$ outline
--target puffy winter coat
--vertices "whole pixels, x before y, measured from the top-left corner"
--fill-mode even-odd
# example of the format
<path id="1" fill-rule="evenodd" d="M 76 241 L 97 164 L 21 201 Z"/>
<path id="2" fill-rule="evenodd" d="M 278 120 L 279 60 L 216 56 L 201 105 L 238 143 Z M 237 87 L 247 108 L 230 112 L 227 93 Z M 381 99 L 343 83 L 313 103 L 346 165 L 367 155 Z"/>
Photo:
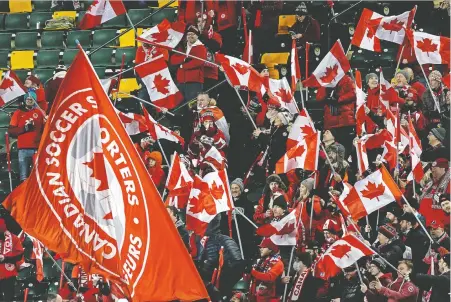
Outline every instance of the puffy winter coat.
<path id="1" fill-rule="evenodd" d="M 416 274 L 412 275 L 412 281 L 422 290 L 429 291 L 432 286 L 432 290 L 429 302 L 436 302 L 449 301 L 450 283 L 450 271 L 447 272 L 440 275 Z"/>
<path id="2" fill-rule="evenodd" d="M 325 88 L 319 88 L 316 97 L 317 101 L 325 101 L 324 108 L 324 130 L 335 128 L 349 126 L 355 126 L 356 123 L 355 116 L 356 101 L 355 84 L 349 75 L 345 75 L 338 83 L 334 90 L 332 98 L 330 98 Z"/>
<path id="3" fill-rule="evenodd" d="M 174 53 L 169 60 L 172 65 L 179 65 L 177 71 L 177 83 L 204 83 L 204 61 L 203 61 L 177 53 Z M 189 52 L 190 55 L 206 60 L 207 58 L 207 51 L 204 45 L 198 40 L 193 45 Z M 184 49 L 180 51 L 185 52 Z"/>
<path id="4" fill-rule="evenodd" d="M 407 281 L 400 277 L 399 276 L 396 280 L 387 287 L 383 287 L 379 290 L 379 294 L 380 293 L 388 298 L 388 302 L 416 302 L 419 290 L 411 281 Z"/>
<path id="5" fill-rule="evenodd" d="M 379 252 L 379 254 L 395 267 L 397 266 L 399 261 L 403 259 L 403 254 L 405 250 L 406 249 L 404 244 L 400 239 L 396 238 L 397 239 L 392 239 L 389 243 L 385 245 L 381 245 L 377 248 Z"/>
<path id="6" fill-rule="evenodd" d="M 423 257 L 424 258 L 429 248 L 429 240 L 425 233 L 422 231 L 421 227 L 417 226 L 419 227 L 413 228 L 408 232 L 404 244 L 412 249 L 412 261 L 416 272 L 422 273 L 426 273 L 428 269 L 428 265 L 423 262 Z"/>

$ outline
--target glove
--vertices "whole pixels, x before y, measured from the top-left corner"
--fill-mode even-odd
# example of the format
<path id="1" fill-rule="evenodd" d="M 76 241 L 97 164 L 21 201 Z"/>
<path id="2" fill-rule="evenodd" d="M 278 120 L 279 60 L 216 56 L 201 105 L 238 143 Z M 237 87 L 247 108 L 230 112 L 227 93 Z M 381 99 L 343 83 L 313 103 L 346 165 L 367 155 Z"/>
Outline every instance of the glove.
<path id="1" fill-rule="evenodd" d="M 24 127 L 24 131 L 25 133 L 33 131 L 35 127 L 34 128 L 34 124 L 33 121 L 27 121 L 27 122 Z"/>

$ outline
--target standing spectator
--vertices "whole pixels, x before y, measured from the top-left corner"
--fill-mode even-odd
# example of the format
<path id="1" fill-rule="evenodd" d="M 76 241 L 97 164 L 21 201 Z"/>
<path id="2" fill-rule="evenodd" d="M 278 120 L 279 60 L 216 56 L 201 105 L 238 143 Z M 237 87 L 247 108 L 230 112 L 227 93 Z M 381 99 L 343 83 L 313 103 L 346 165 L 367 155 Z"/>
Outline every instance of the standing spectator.
<path id="1" fill-rule="evenodd" d="M 305 3 L 301 1 L 301 4 L 297 6 L 295 10 L 296 20 L 295 24 L 288 30 L 294 32 L 291 38 L 296 40 L 296 44 L 298 51 L 305 48 L 305 44 L 308 42 L 316 42 L 320 40 L 320 26 L 318 21 L 308 14 L 308 11 Z"/>
<path id="2" fill-rule="evenodd" d="M 17 262 L 21 259 L 24 252 L 20 239 L 18 237 L 7 230 L 6 224 L 4 219 L 0 217 L 0 301 L 13 301 L 15 290 L 15 284 L 18 273 L 16 266 L 16 262 Z"/>
<path id="3" fill-rule="evenodd" d="M 291 287 L 291 290 L 288 295 L 288 301 L 316 301 L 316 297 L 317 291 L 321 281 L 316 278 L 312 275 L 312 270 L 310 269 L 312 264 L 312 259 L 311 255 L 307 252 L 297 252 L 297 256 L 293 263 L 293 269 L 295 273 L 295 277 L 287 276 L 282 278 L 282 283 L 289 283 Z"/>
<path id="4" fill-rule="evenodd" d="M 45 92 L 46 98 L 48 102 L 47 115 L 50 111 L 59 88 L 60 87 L 67 72 L 67 69 L 65 65 L 58 65 L 55 70 L 55 73 L 53 77 L 47 81 L 45 89 Z"/>
<path id="5" fill-rule="evenodd" d="M 144 156 L 147 169 L 152 180 L 157 188 L 160 189 L 164 186 L 165 180 L 165 174 L 161 166 L 162 166 L 162 154 L 158 151 L 154 151 L 152 152 L 146 151 Z"/>
<path id="6" fill-rule="evenodd" d="M 445 232 L 443 223 L 435 221 L 433 221 L 430 226 L 430 234 L 432 238 L 439 246 L 449 250 L 451 246 L 450 238 L 448 234 Z"/>
<path id="7" fill-rule="evenodd" d="M 405 67 L 403 70 L 407 72 L 408 76 L 408 81 L 409 85 L 417 91 L 420 98 L 421 99 L 422 98 L 424 93 L 427 89 L 425 85 L 424 84 L 420 82 L 419 77 L 415 75 L 412 69 L 408 67 Z"/>
<path id="8" fill-rule="evenodd" d="M 271 221 L 273 217 L 272 207 L 275 199 L 282 195 L 285 197 L 287 197 L 286 193 L 287 187 L 282 181 L 279 175 L 275 174 L 269 176 L 266 180 L 266 185 L 263 191 L 263 194 L 259 201 L 254 214 L 253 219 L 256 223 L 261 225 L 267 223 Z M 287 200 L 287 198 L 284 199 Z"/>
<path id="9" fill-rule="evenodd" d="M 19 108 L 14 113 L 11 118 L 10 124 L 8 130 L 8 134 L 12 137 L 17 139 L 20 181 L 24 181 L 29 175 L 33 157 L 37 150 L 41 136 L 42 131 L 44 124 L 44 116 L 41 110 L 36 107 L 36 94 L 32 91 L 25 94 Z"/>
<path id="10" fill-rule="evenodd" d="M 430 123 L 435 127 L 440 121 L 440 115 L 439 115 L 436 102 L 434 101 L 434 97 L 437 102 L 441 112 L 447 111 L 447 105 L 446 96 L 449 89 L 445 87 L 442 83 L 442 74 L 437 70 L 433 70 L 429 75 L 429 82 L 432 89 L 433 96 L 430 90 L 426 90 L 423 95 L 422 100 L 424 107 L 424 112 Z"/>
<path id="11" fill-rule="evenodd" d="M 375 258 L 370 262 L 368 271 L 369 273 L 368 279 L 372 281 L 373 280 L 378 280 L 383 286 L 387 287 L 392 281 L 390 273 L 385 273 L 386 267 L 386 263 L 382 259 L 378 257 L 379 258 Z M 386 298 L 380 293 L 374 289 L 370 289 L 365 285 L 362 290 L 365 294 L 366 298 L 368 302 L 385 302 Z"/>
<path id="12" fill-rule="evenodd" d="M 396 230 L 391 224 L 386 224 L 379 227 L 377 239 L 378 239 L 378 243 L 374 244 L 378 253 L 394 266 L 401 260 L 403 259 L 403 255 L 406 249 L 405 246 L 399 238 Z"/>
<path id="13" fill-rule="evenodd" d="M 445 129 L 441 128 L 434 128 L 430 130 L 430 131 L 427 137 L 429 145 L 430 146 L 426 148 L 421 155 L 421 161 L 432 162 L 439 158 L 444 158 L 448 160 L 450 159 L 450 154 L 449 146 L 444 145 L 446 138 L 447 133 Z"/>
<path id="14" fill-rule="evenodd" d="M 46 112 L 48 108 L 48 104 L 47 104 L 45 91 L 40 80 L 37 76 L 33 75 L 31 75 L 26 78 L 24 85 L 28 90 L 29 91 L 33 91 L 36 93 L 36 97 L 35 101 L 44 112 Z"/>
<path id="15" fill-rule="evenodd" d="M 382 105 L 380 99 L 380 92 L 379 79 L 376 73 L 370 73 L 365 76 L 365 79 L 368 87 L 367 92 L 367 100 L 366 105 L 372 112 L 377 113 L 377 111 Z"/>
<path id="16" fill-rule="evenodd" d="M 253 301 L 261 302 L 270 301 L 277 301 L 276 286 L 276 282 L 284 271 L 284 265 L 280 255 L 278 246 L 273 243 L 270 238 L 264 238 L 259 246 L 260 248 L 260 254 L 261 258 L 256 263 L 251 272 L 252 280 L 251 287 L 249 290 L 250 295 L 253 297 Z"/>
<path id="17" fill-rule="evenodd" d="M 351 265 L 351 266 L 344 268 L 344 279 L 340 280 L 339 286 L 334 286 L 334 292 L 331 297 L 338 298 L 340 302 L 364 302 L 365 295 L 362 290 L 361 284 L 357 270 L 355 265 Z M 332 301 L 338 301 L 333 299 Z"/>
<path id="18" fill-rule="evenodd" d="M 450 195 L 449 193 L 444 193 L 446 194 L 441 194 L 439 198 L 440 205 L 443 211 L 448 217 L 448 219 L 451 212 L 451 208 Z"/>

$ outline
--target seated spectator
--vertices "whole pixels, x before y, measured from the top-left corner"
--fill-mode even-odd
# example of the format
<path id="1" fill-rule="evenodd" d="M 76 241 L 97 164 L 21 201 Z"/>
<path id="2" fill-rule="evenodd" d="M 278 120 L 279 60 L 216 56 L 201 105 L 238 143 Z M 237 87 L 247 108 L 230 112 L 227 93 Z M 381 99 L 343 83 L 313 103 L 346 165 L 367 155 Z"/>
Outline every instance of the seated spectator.
<path id="1" fill-rule="evenodd" d="M 449 89 L 445 87 L 442 83 L 442 74 L 437 70 L 433 70 L 429 75 L 429 82 L 432 89 L 434 95 L 432 95 L 430 90 L 426 90 L 423 95 L 422 100 L 424 108 L 424 112 L 429 121 L 431 125 L 436 126 L 440 121 L 440 116 L 438 112 L 437 106 L 439 106 L 441 112 L 447 111 L 447 103 L 446 96 Z"/>
<path id="2" fill-rule="evenodd" d="M 24 95 L 19 107 L 12 116 L 8 130 L 8 134 L 13 138 L 17 138 L 17 142 L 19 163 L 19 175 L 21 183 L 27 178 L 31 170 L 30 169 L 33 163 L 33 157 L 38 148 L 45 121 L 44 120 L 44 116 L 41 109 L 38 109 L 36 105 L 36 94 L 34 91 L 30 91 Z"/>
<path id="3" fill-rule="evenodd" d="M 303 53 L 299 50 L 305 49 L 305 45 L 308 41 L 310 43 L 320 41 L 320 26 L 317 20 L 310 15 L 309 14 L 305 3 L 301 1 L 301 4 L 297 6 L 295 10 L 296 20 L 295 24 L 288 29 L 292 34 L 292 39 L 296 39 L 296 45 L 298 49 L 298 53 Z"/>
<path id="4" fill-rule="evenodd" d="M 144 156 L 147 169 L 150 175 L 152 180 L 157 188 L 161 189 L 163 185 L 164 187 L 165 181 L 165 174 L 162 168 L 161 169 L 162 161 L 162 155 L 160 152 L 156 151 L 151 152 L 147 151 L 146 151 Z"/>

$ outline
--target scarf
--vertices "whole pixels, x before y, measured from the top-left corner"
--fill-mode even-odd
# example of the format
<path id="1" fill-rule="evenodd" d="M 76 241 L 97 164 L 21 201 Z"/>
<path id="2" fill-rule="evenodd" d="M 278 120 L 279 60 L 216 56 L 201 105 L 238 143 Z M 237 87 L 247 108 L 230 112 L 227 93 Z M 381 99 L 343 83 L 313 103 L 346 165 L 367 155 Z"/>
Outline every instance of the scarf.
<path id="1" fill-rule="evenodd" d="M 13 251 L 13 247 L 12 236 L 10 232 L 6 230 L 4 234 L 5 238 L 3 242 L 0 241 L 0 254 L 6 257 L 8 257 L 11 253 Z"/>
<path id="2" fill-rule="evenodd" d="M 272 256 L 269 256 L 263 259 L 259 259 L 259 260 L 256 265 L 255 270 L 259 272 L 266 273 L 271 269 L 272 264 L 273 264 L 280 260 L 281 258 L 280 254 L 276 254 Z"/>
<path id="3" fill-rule="evenodd" d="M 290 293 L 289 300 L 292 301 L 297 301 L 300 296 L 304 283 L 310 271 L 310 267 L 309 269 L 304 270 L 299 276 L 296 281 Z"/>

